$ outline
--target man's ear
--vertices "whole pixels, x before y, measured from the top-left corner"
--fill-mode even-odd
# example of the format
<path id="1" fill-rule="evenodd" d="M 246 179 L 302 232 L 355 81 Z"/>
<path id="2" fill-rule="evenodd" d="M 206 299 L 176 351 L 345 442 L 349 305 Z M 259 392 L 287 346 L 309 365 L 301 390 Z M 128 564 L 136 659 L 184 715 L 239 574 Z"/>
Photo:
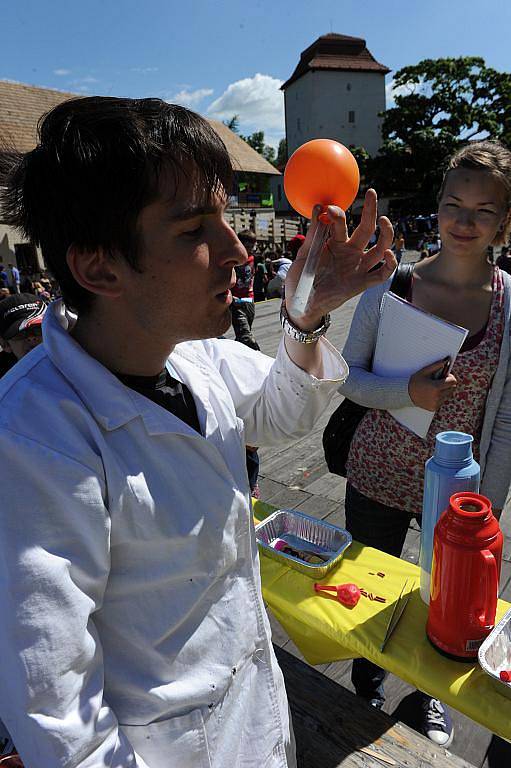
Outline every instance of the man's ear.
<path id="1" fill-rule="evenodd" d="M 117 299 L 122 293 L 121 267 L 119 257 L 102 248 L 90 251 L 71 244 L 68 249 L 66 257 L 68 266 L 74 278 L 79 285 L 91 293 Z"/>

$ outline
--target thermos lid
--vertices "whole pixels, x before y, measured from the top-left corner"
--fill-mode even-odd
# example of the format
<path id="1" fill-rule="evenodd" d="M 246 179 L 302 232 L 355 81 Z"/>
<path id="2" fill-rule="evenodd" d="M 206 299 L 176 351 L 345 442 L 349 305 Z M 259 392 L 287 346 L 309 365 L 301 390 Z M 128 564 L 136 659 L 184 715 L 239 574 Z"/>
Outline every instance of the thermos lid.
<path id="1" fill-rule="evenodd" d="M 460 467 L 467 466 L 472 462 L 473 458 L 472 449 L 473 437 L 466 433 L 454 431 L 447 431 L 436 434 L 435 454 L 434 457 L 435 461 L 444 466 Z"/>

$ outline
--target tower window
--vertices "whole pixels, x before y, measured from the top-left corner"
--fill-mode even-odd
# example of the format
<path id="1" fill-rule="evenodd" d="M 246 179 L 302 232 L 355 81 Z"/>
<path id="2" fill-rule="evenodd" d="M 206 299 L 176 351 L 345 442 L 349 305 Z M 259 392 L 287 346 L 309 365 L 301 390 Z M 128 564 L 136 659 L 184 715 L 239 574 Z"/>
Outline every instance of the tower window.
<path id="1" fill-rule="evenodd" d="M 355 111 L 349 111 L 348 114 L 348 122 L 350 123 L 354 123 L 355 121 Z"/>
<path id="2" fill-rule="evenodd" d="M 351 91 L 351 85 L 349 82 L 347 85 L 347 91 Z"/>

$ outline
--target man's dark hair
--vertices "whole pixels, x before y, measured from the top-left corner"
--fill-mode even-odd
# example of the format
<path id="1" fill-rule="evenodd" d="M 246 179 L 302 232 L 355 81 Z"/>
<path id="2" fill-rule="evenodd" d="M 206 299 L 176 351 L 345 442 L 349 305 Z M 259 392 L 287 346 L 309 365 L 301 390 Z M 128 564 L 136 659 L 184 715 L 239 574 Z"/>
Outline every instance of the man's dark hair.
<path id="1" fill-rule="evenodd" d="M 57 106 L 41 119 L 38 126 L 38 147 L 23 155 L 12 151 L 4 155 L 4 188 L 0 193 L 0 204 L 5 222 L 18 228 L 35 244 L 40 245 L 45 262 L 59 284 L 66 303 L 82 311 L 90 307 L 93 295 L 75 281 L 67 265 L 66 254 L 71 245 L 90 251 L 100 248 L 121 254 L 133 269 L 140 271 L 136 223 L 141 210 L 158 197 L 160 175 L 163 171 L 172 173 L 176 183 L 181 174 L 193 172 L 195 185 L 204 190 L 205 204 L 217 190 L 230 193 L 232 185 L 232 165 L 225 145 L 208 122 L 190 110 L 155 99 L 125 99 L 109 97 L 90 97 L 70 100 Z"/>

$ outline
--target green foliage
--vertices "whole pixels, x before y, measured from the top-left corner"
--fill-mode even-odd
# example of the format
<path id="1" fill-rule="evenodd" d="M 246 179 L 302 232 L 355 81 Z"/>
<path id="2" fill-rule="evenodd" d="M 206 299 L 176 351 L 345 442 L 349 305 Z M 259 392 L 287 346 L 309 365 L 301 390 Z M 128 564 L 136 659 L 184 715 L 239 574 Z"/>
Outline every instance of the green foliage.
<path id="1" fill-rule="evenodd" d="M 277 153 L 277 157 L 275 165 L 279 168 L 282 168 L 287 163 L 288 157 L 287 142 L 286 138 L 282 138 L 279 143 Z"/>
<path id="2" fill-rule="evenodd" d="M 511 147 L 511 74 L 498 72 L 486 66 L 484 60 L 478 57 L 455 58 L 427 59 L 398 71 L 394 79 L 395 106 L 384 113 L 383 128 L 384 142 L 378 156 L 367 163 L 367 175 L 381 193 L 413 197 L 415 210 L 435 210 L 436 196 L 447 158 L 461 145 L 474 138 L 496 138 Z"/>
<path id="3" fill-rule="evenodd" d="M 273 165 L 275 165 L 276 158 L 276 154 L 275 150 L 272 146 L 268 145 L 265 145 L 262 153 L 266 160 Z"/>
<path id="4" fill-rule="evenodd" d="M 275 166 L 280 162 L 281 152 L 287 154 L 286 143 L 285 139 L 282 139 L 279 145 L 278 156 L 275 150 L 272 146 L 265 144 L 265 140 L 264 131 L 257 131 L 247 136 L 240 134 L 239 127 L 239 115 L 235 114 L 229 120 L 223 121 L 228 128 L 238 135 L 269 162 Z"/>
<path id="5" fill-rule="evenodd" d="M 258 131 L 246 136 L 241 136 L 252 148 L 260 154 L 263 155 L 264 150 L 265 146 L 264 137 L 264 131 Z"/>
<path id="6" fill-rule="evenodd" d="M 276 156 L 275 149 L 269 145 L 265 144 L 265 140 L 264 131 L 257 131 L 248 136 L 241 135 L 241 138 L 245 140 L 253 149 L 263 156 L 266 160 L 272 164 L 275 164 Z"/>
<path id="7" fill-rule="evenodd" d="M 361 180 L 364 180 L 366 176 L 368 163 L 370 161 L 370 157 L 366 149 L 362 146 L 358 146 L 350 145 L 349 149 L 355 158 L 360 172 Z"/>
<path id="8" fill-rule="evenodd" d="M 235 114 L 228 120 L 223 121 L 224 125 L 225 125 L 232 131 L 237 134 L 239 134 L 239 115 Z"/>

